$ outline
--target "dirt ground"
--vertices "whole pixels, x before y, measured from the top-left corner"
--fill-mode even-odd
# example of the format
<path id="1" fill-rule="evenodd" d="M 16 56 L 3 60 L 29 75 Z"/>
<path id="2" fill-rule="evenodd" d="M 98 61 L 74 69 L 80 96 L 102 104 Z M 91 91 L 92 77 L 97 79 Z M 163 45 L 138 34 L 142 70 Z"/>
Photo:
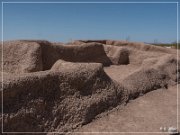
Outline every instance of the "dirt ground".
<path id="1" fill-rule="evenodd" d="M 171 126 L 176 127 L 177 125 L 177 88 L 178 87 L 174 86 L 167 89 L 160 89 L 150 92 L 145 95 L 134 100 L 131 100 L 127 105 L 122 108 L 118 110 L 115 110 L 107 115 L 92 122 L 78 130 L 75 132 L 81 132 L 83 133 L 73 133 L 76 134 L 84 134 L 83 132 L 98 132 L 92 135 L 107 132 L 103 134 L 115 134 L 113 133 L 120 134 L 117 132 L 161 132 L 159 127 L 169 127 Z M 121 134 L 122 135 L 127 135 L 127 133 L 121 133 Z M 143 133 L 143 135 L 147 135 L 150 133 Z M 160 135 L 164 135 L 168 133 L 163 133 Z M 178 108 L 180 108 L 180 105 L 178 105 Z M 128 133 L 131 134 L 136 134 L 134 133 Z M 178 100 L 180 99 L 178 95 Z M 90 133 L 86 133 L 86 134 L 92 134 Z M 180 125 L 180 121 L 178 124 Z M 180 117 L 179 114 L 178 117 Z M 154 134 L 156 133 L 151 133 Z"/>
<path id="2" fill-rule="evenodd" d="M 139 65 L 133 64 L 129 64 L 127 65 L 117 65 L 119 66 L 115 65 L 111 65 L 110 67 L 105 67 L 104 69 L 107 74 L 114 80 L 118 82 L 120 82 L 125 78 L 129 76 L 131 74 L 135 72 L 139 69 Z"/>

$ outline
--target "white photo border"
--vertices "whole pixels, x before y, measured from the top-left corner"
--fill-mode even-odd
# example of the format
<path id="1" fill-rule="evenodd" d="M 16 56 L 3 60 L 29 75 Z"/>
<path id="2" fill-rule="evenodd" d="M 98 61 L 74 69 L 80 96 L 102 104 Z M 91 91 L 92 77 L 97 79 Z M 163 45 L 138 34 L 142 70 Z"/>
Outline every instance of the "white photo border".
<path id="1" fill-rule="evenodd" d="M 177 4 L 177 34 L 176 32 L 177 36 L 177 78 L 179 78 L 178 68 L 179 46 L 178 44 L 179 40 L 179 35 L 178 31 L 179 27 L 179 19 L 178 15 L 179 9 L 178 10 L 179 2 L 20 2 L 16 1 L 18 2 L 1 2 L 2 12 L 1 11 L 2 26 L 1 24 L 2 32 L 2 38 L 1 36 L 2 44 L 1 42 L 2 47 L 1 62 L 2 60 L 1 66 L 2 70 L 1 77 L 2 75 L 2 80 L 1 88 L 2 86 L 1 94 L 2 98 L 1 96 L 2 102 L 1 100 L 2 106 L 2 124 L 2 133 L 6 133 L 21 134 L 26 134 L 24 133 L 30 134 L 53 133 L 73 133 L 71 132 L 3 132 L 3 45 L 4 39 L 3 35 L 4 29 L 3 30 L 4 24 L 3 25 L 4 8 L 4 4 L 11 4 L 15 3 L 22 4 L 30 4 L 28 3 L 37 4 L 35 3 L 40 4 L 71 4 L 69 3 L 76 4 L 112 4 L 136 4 L 134 3 L 143 4 L 153 4 L 157 3 L 162 4 L 172 3 Z M 94 133 L 103 133 L 107 134 L 112 133 L 116 134 L 123 133 L 127 133 L 132 134 L 130 133 L 137 134 L 145 134 L 143 133 L 150 134 L 154 133 L 157 134 L 165 133 L 170 134 L 167 132 L 72 132 L 75 133 L 85 133 L 83 134 L 89 133 L 93 134 Z M 179 122 L 179 120 L 178 113 L 179 115 L 178 100 L 178 91 L 179 87 L 177 82 L 177 131 L 179 127 L 178 120 Z M 178 131 L 177 132 L 178 134 Z"/>

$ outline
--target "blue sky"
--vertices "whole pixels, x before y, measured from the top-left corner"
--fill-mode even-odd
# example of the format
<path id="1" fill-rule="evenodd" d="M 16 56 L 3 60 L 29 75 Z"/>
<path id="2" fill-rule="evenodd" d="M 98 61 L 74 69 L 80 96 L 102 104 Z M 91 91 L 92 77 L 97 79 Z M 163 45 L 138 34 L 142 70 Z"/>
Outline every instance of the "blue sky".
<path id="1" fill-rule="evenodd" d="M 4 16 L 3 20 L 4 26 L 4 31 L 3 35 L 5 40 L 24 39 L 44 39 L 52 41 L 58 41 L 67 42 L 71 40 L 80 39 L 110 39 L 125 40 L 128 36 L 131 41 L 154 42 L 155 39 L 159 42 L 171 42 L 176 41 L 177 23 L 177 13 L 176 4 L 136 4 L 11 4 L 4 3 Z"/>

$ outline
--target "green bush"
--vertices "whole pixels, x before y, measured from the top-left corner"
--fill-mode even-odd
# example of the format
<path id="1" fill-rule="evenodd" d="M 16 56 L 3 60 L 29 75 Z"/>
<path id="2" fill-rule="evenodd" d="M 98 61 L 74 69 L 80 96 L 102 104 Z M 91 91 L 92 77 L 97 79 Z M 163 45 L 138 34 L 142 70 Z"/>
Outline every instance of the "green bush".
<path id="1" fill-rule="evenodd" d="M 167 44 L 158 43 L 160 44 L 152 44 L 156 46 L 167 47 L 171 47 L 177 49 L 177 48 L 180 49 L 180 43 L 176 44 L 178 43 L 168 43 L 170 44 L 166 43 Z"/>

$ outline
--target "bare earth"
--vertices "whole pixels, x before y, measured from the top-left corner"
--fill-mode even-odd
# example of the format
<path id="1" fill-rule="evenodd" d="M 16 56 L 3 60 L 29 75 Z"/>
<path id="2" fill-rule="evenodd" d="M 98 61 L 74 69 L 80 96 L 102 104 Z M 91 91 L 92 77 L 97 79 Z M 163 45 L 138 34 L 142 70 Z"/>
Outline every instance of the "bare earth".
<path id="1" fill-rule="evenodd" d="M 109 67 L 105 67 L 104 69 L 105 71 L 112 79 L 118 81 L 116 82 L 120 82 L 131 74 L 135 72 L 139 69 L 139 65 L 131 64 L 127 64 L 129 65 L 120 65 L 116 66 L 118 65 L 113 65 Z"/>
<path id="2" fill-rule="evenodd" d="M 93 121 L 89 124 L 84 126 L 80 129 L 75 132 L 81 132 L 83 133 L 74 133 L 77 134 L 84 134 L 83 132 L 97 132 L 99 133 L 94 133 L 92 134 L 97 134 L 105 132 L 107 132 L 103 134 L 114 134 L 113 132 L 120 134 L 119 132 L 161 132 L 159 127 L 168 127 L 172 126 L 177 127 L 177 89 L 175 85 L 174 87 L 170 87 L 169 89 L 159 89 L 155 91 L 150 92 L 143 96 L 131 101 L 123 108 L 114 111 L 109 113 L 108 115 Z M 143 135 L 147 135 L 150 133 L 143 133 Z M 163 133 L 160 135 L 167 135 L 167 133 Z M 122 134 L 120 135 L 125 135 L 128 133 L 121 133 Z M 89 135 L 91 133 L 85 133 Z M 178 124 L 180 125 L 180 120 Z M 178 105 L 179 109 L 180 105 Z M 179 117 L 180 119 L 180 115 L 178 115 Z M 152 133 L 150 134 L 154 134 L 156 133 Z"/>

